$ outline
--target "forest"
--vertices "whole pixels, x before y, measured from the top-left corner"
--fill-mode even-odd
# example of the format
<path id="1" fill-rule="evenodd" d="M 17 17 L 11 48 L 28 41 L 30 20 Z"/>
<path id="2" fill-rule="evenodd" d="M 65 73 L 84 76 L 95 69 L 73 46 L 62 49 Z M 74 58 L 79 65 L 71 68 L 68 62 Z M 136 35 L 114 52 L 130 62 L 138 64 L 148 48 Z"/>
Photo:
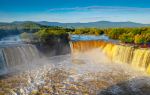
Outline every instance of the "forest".
<path id="1" fill-rule="evenodd" d="M 75 29 L 75 31 L 71 33 L 73 34 L 88 35 L 100 35 L 104 34 L 108 36 L 108 37 L 112 39 L 119 40 L 124 43 L 128 43 L 143 44 L 149 44 L 150 42 L 150 28 L 148 27 L 143 27 L 139 28 L 111 28 L 105 29 L 93 28 L 89 28 Z"/>
<path id="2" fill-rule="evenodd" d="M 140 28 L 111 28 L 107 29 L 91 28 L 86 28 L 72 29 L 66 28 L 56 27 L 54 28 L 44 28 L 40 29 L 37 33 L 36 31 L 31 38 L 33 38 L 41 42 L 46 43 L 46 42 L 58 39 L 58 38 L 67 40 L 69 35 L 68 34 L 86 35 L 96 35 L 96 36 L 105 34 L 106 35 L 111 39 L 118 40 L 123 43 L 140 44 L 149 44 L 150 42 L 150 28 L 146 27 Z M 27 33 L 22 33 L 22 37 L 26 37 L 27 35 Z"/>
<path id="3" fill-rule="evenodd" d="M 33 42 L 40 43 L 38 42 L 45 44 L 55 43 L 63 41 L 68 42 L 69 40 L 68 41 L 69 37 L 69 33 L 73 32 L 75 30 L 73 29 L 58 27 L 46 27 L 48 28 L 43 28 L 39 29 L 39 31 L 34 33 L 30 33 L 24 32 L 21 34 L 21 38 L 25 40 L 27 42 Z"/>
<path id="4" fill-rule="evenodd" d="M 115 28 L 113 29 L 109 29 L 106 31 L 105 32 L 106 35 L 110 37 L 108 38 L 120 40 L 121 42 L 128 43 L 143 44 L 148 44 L 150 41 L 150 28 Z"/>
<path id="5" fill-rule="evenodd" d="M 24 23 L 18 22 L 14 22 L 10 24 L 6 23 L 0 23 L 0 39 L 9 35 L 14 35 L 21 34 L 21 37 L 25 39 L 27 39 L 27 38 L 34 41 L 46 43 L 49 41 L 51 41 L 55 40 L 59 38 L 59 39 L 63 39 L 67 40 L 69 35 L 70 34 L 87 35 L 96 35 L 96 36 L 105 34 L 106 35 L 111 39 L 119 40 L 119 41 L 123 43 L 140 44 L 149 44 L 150 42 L 150 27 L 146 27 L 132 28 L 67 28 L 55 26 L 46 26 L 42 25 L 32 22 L 26 21 L 28 22 L 22 22 Z"/>
<path id="6" fill-rule="evenodd" d="M 33 22 L 27 21 L 22 23 L 20 22 L 6 23 L 0 23 L 0 39 L 4 37 L 6 37 L 10 35 L 16 35 L 20 34 L 24 32 L 31 33 L 37 32 L 40 30 L 38 29 L 45 28 L 48 26 L 44 26 Z"/>

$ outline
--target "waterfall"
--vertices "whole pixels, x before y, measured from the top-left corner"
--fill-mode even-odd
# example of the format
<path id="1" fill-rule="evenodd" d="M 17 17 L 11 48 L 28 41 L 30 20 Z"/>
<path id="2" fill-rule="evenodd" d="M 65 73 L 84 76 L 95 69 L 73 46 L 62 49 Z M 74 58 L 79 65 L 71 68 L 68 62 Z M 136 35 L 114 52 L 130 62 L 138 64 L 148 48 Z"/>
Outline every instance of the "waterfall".
<path id="1" fill-rule="evenodd" d="M 147 69 L 150 63 L 150 49 L 136 49 L 134 52 L 134 56 L 132 61 L 132 65 L 137 68 L 141 67 L 139 68 L 141 69 L 145 69 L 146 67 L 147 71 L 149 69 Z"/>
<path id="2" fill-rule="evenodd" d="M 31 63 L 35 60 L 39 58 L 40 58 L 40 54 L 37 49 L 36 46 L 29 44 L 24 44 L 26 45 L 12 46 L 4 47 L 0 49 L 0 70 L 3 71 L 5 70 L 3 69 L 7 70 L 17 66 L 23 65 L 27 65 Z"/>
<path id="3" fill-rule="evenodd" d="M 148 48 L 135 48 L 134 46 L 124 45 L 116 44 L 108 42 L 100 41 L 76 41 L 74 42 L 70 42 L 72 54 L 74 54 L 80 52 L 84 52 L 88 51 L 92 49 L 98 48 L 102 50 L 101 51 L 107 55 L 108 57 L 109 58 L 115 63 L 129 64 L 133 67 L 138 69 L 145 70 L 149 75 L 150 73 L 150 49 Z"/>
<path id="4" fill-rule="evenodd" d="M 5 60 L 3 52 L 3 49 L 0 49 L 0 74 L 2 74 L 6 72 L 6 65 L 5 67 L 6 63 L 5 65 Z"/>
<path id="5" fill-rule="evenodd" d="M 108 44 L 104 47 L 103 52 L 106 53 L 109 57 L 110 58 L 115 62 L 118 63 L 131 63 L 133 55 L 134 49 L 133 47 L 129 46 L 116 45 L 112 44 Z"/>

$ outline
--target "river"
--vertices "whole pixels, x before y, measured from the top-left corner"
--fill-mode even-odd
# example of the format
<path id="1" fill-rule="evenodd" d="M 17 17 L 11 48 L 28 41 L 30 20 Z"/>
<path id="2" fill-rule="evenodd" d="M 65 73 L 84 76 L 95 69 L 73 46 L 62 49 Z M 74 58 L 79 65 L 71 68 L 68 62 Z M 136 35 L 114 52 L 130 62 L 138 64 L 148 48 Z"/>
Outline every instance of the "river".
<path id="1" fill-rule="evenodd" d="M 68 54 L 49 57 L 41 56 L 37 48 L 33 45 L 27 44 L 29 45 L 22 45 L 4 48 L 2 48 L 2 54 L 6 56 L 1 56 L 5 62 L 3 65 L 7 65 L 7 67 L 1 65 L 1 68 L 5 67 L 7 72 L 7 74 L 1 76 L 0 83 L 0 94 L 25 95 L 30 95 L 28 94 L 34 95 L 38 94 L 59 95 L 109 95 L 149 95 L 150 91 L 150 78 L 144 71 L 135 69 L 128 64 L 120 64 L 113 61 L 104 53 L 101 49 L 94 46 L 95 44 L 91 47 L 87 41 L 88 46 L 86 48 L 87 50 L 90 46 L 90 49 L 83 52 L 74 53 L 72 52 Z M 94 37 L 87 36 L 83 37 L 79 37 L 85 40 L 101 40 L 108 39 L 104 37 L 104 38 L 99 37 L 98 39 Z M 79 43 L 78 49 L 84 50 Z"/>

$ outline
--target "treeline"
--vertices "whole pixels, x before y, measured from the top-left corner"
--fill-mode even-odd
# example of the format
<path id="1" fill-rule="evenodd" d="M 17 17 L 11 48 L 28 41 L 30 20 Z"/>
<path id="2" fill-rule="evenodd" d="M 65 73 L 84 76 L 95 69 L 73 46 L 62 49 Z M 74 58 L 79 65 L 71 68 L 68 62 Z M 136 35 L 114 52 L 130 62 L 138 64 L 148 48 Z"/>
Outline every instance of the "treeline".
<path id="1" fill-rule="evenodd" d="M 107 29 L 105 32 L 105 33 L 109 38 L 119 40 L 122 42 L 127 43 L 143 44 L 147 44 L 150 43 L 150 28 L 115 28 L 111 29 Z"/>
<path id="2" fill-rule="evenodd" d="M 22 38 L 30 38 L 30 40 L 38 41 L 41 42 L 45 43 L 51 41 L 56 41 L 56 39 L 68 39 L 68 35 L 69 33 L 71 34 L 88 35 L 100 35 L 104 34 L 108 36 L 108 37 L 112 39 L 119 40 L 124 43 L 129 43 L 142 44 L 146 44 L 150 43 L 150 29 L 149 27 L 135 28 L 110 28 L 106 29 L 94 28 L 80 28 L 72 29 L 59 27 L 43 26 L 39 24 L 32 22 L 27 22 L 19 23 L 21 22 L 17 22 L 9 24 L 7 23 L 0 23 L 0 38 L 5 37 L 9 35 L 14 35 L 23 33 L 22 34 Z"/>
<path id="3" fill-rule="evenodd" d="M 73 31 L 71 29 L 67 29 L 58 27 L 57 29 L 46 28 L 42 29 L 39 31 L 35 33 L 35 35 L 38 39 L 39 41 L 45 43 L 50 42 L 54 42 L 58 41 L 56 42 L 61 41 L 68 41 L 69 33 L 67 32 Z"/>
<path id="4" fill-rule="evenodd" d="M 146 44 L 150 43 L 150 28 L 144 27 L 140 28 L 111 28 L 107 29 L 91 28 L 85 28 L 75 29 L 75 31 L 71 33 L 73 34 L 88 35 L 100 35 L 104 34 L 108 36 L 108 37 L 112 39 L 119 40 L 124 43 L 129 43 L 142 44 Z"/>
<path id="5" fill-rule="evenodd" d="M 0 23 L 0 39 L 7 36 L 11 35 L 15 35 L 23 33 L 23 32 L 32 33 L 33 33 L 38 31 L 42 28 L 47 26 L 42 26 L 38 24 L 31 22 L 30 22 L 16 23 L 18 22 L 14 23 Z"/>
<path id="6" fill-rule="evenodd" d="M 0 39 L 4 37 L 6 37 L 12 35 L 18 35 L 25 32 L 28 33 L 34 33 L 40 30 L 38 29 L 33 29 L 27 28 L 29 29 L 0 29 Z"/>
<path id="7" fill-rule="evenodd" d="M 28 43 L 28 41 L 30 42 L 34 41 L 35 42 L 45 43 L 47 44 L 51 43 L 60 42 L 62 41 L 67 42 L 69 38 L 69 33 L 74 31 L 74 29 L 71 29 L 59 27 L 49 27 L 45 28 L 41 28 L 38 32 L 33 33 L 29 33 L 25 32 L 21 34 L 22 39 L 25 39 Z"/>
<path id="8" fill-rule="evenodd" d="M 124 43 L 129 43 L 142 44 L 146 44 L 150 43 L 150 28 L 111 28 L 107 29 L 91 28 L 86 28 L 72 29 L 57 27 L 49 27 L 47 28 L 42 28 L 37 32 L 34 33 L 34 37 L 30 37 L 33 38 L 38 39 L 38 41 L 45 43 L 51 41 L 53 41 L 59 38 L 60 39 L 68 39 L 69 33 L 71 34 L 84 35 L 100 35 L 104 34 L 108 36 L 111 39 L 119 40 Z"/>
<path id="9" fill-rule="evenodd" d="M 105 29 L 104 31 L 104 29 L 94 28 L 78 28 L 80 29 L 75 29 L 72 33 L 72 34 L 76 34 L 79 35 L 77 34 L 84 35 L 100 35 L 104 34 Z"/>

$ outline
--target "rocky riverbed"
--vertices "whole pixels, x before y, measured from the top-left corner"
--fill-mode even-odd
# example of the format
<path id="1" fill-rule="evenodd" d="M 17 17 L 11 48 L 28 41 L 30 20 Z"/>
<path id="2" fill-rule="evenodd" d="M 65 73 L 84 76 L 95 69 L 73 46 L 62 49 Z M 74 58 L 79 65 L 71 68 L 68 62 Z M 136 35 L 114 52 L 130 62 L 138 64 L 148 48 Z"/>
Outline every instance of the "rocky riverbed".
<path id="1" fill-rule="evenodd" d="M 99 59 L 95 57 L 93 58 L 90 56 L 86 56 L 82 54 L 78 57 L 74 57 L 75 59 L 69 55 L 65 55 L 52 57 L 47 59 L 47 64 L 43 63 L 40 63 L 43 65 L 37 66 L 32 66 L 32 68 L 23 71 L 18 73 L 19 72 L 12 73 L 1 77 L 0 82 L 0 95 L 97 95 L 149 95 L 150 91 L 150 79 L 145 73 L 141 71 L 137 71 L 132 69 L 126 65 L 118 64 L 105 63 L 104 65 L 103 61 L 99 61 L 94 61 Z M 43 62 L 45 61 L 40 61 Z"/>

